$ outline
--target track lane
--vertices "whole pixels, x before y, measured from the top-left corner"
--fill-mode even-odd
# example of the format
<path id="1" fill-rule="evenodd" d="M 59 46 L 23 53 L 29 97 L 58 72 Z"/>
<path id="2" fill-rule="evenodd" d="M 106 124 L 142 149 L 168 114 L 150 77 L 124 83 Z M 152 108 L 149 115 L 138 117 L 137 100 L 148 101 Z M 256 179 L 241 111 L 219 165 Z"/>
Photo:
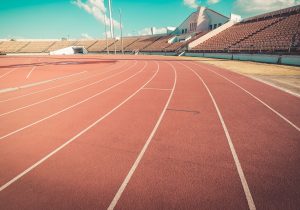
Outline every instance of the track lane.
<path id="1" fill-rule="evenodd" d="M 147 66 L 147 62 L 142 62 L 135 66 L 129 71 L 115 77 L 108 78 L 99 83 L 83 89 L 78 91 L 76 91 L 58 98 L 53 98 L 56 100 L 51 100 L 12 113 L 9 113 L 5 115 L 0 117 L 0 122 L 3 122 L 3 125 L 0 129 L 0 141 L 35 124 L 45 121 L 51 118 L 73 109 L 79 107 L 84 103 L 88 102 L 92 100 L 100 95 L 109 91 L 115 87 L 117 87 L 130 79 L 136 77 L 140 77 L 141 73 L 143 77 L 143 71 Z"/>
<path id="2" fill-rule="evenodd" d="M 216 115 L 202 114 L 214 112 L 207 96 L 192 76 L 178 73 L 181 92 L 176 90 L 170 107 L 146 153 L 118 203 L 117 208 L 127 209 L 138 208 L 198 208 L 247 209 L 245 197 L 230 154 L 219 129 Z M 143 89 L 143 94 L 139 94 L 106 119 L 55 155 L 23 177 L 5 190 L 5 202 L 7 209 L 13 208 L 44 209 L 48 206 L 58 208 L 106 208 L 120 185 L 144 143 L 139 140 L 150 128 L 154 118 L 158 116 L 158 106 L 162 107 L 170 90 L 162 78 L 166 77 L 168 73 L 160 71 L 166 75 L 157 77 L 160 82 L 151 81 L 153 85 Z M 291 126 L 275 117 L 273 113 L 238 87 L 216 74 L 189 62 L 184 62 L 199 73 L 207 83 L 220 108 L 242 165 L 256 205 L 260 209 L 296 209 L 299 205 L 299 171 L 296 166 L 300 160 L 298 153 L 298 134 L 291 130 Z M 79 109 L 71 114 L 65 114 L 56 120 L 26 132 L 26 137 L 20 136 L 16 143 L 10 146 L 12 155 L 22 154 L 24 158 L 4 160 L 5 164 L 10 163 L 12 167 L 21 168 L 33 162 L 35 153 L 45 153 L 63 141 L 56 132 L 73 137 L 68 129 L 79 132 L 78 123 L 69 121 L 74 117 L 85 122 L 94 115 L 103 113 L 97 109 L 111 109 L 111 102 L 117 100 L 113 95 L 124 93 L 126 86 L 109 95 L 105 95 L 84 113 L 89 113 L 93 106 L 95 111 L 91 114 L 79 114 Z M 267 96 L 270 106 L 285 108 L 280 111 L 294 122 L 299 118 L 289 98 L 286 104 L 279 100 L 282 96 Z M 243 87 L 244 78 L 234 80 L 226 75 L 226 77 Z M 158 59 L 155 57 L 139 57 L 143 60 Z M 259 97 L 264 100 L 263 96 L 268 91 L 264 91 Z M 41 136 L 40 142 L 35 140 L 36 136 Z M 186 71 L 183 67 L 177 72 Z M 41 135 L 39 131 L 47 131 Z M 195 106 L 197 101 L 200 107 Z M 181 137 L 181 132 L 186 134 Z M 291 118 L 293 111 L 295 116 Z"/>
<path id="3" fill-rule="evenodd" d="M 9 187 L 0 193 L 0 199 L 5 207 L 10 209 L 24 208 L 45 208 L 45 204 L 49 204 L 48 208 L 80 208 L 87 209 L 101 208 L 109 203 L 112 196 L 130 167 L 137 154 L 155 123 L 169 94 L 164 91 L 157 91 L 143 90 L 143 87 L 156 76 L 155 69 L 151 69 L 152 76 L 149 81 L 149 76 L 145 83 L 125 100 L 115 108 L 113 113 L 108 117 L 104 119 L 99 118 L 89 132 L 85 133 L 76 140 L 25 176 Z M 59 184 L 66 181 L 68 179 L 69 185 Z M 37 176 L 48 179 L 32 179 Z M 28 189 L 28 184 L 33 186 L 32 190 Z M 140 118 L 140 113 L 144 113 L 144 118 Z M 121 133 L 114 132 L 117 128 Z M 9 202 L 14 199 L 16 202 Z M 136 113 L 131 111 L 136 109 Z"/>
<path id="4" fill-rule="evenodd" d="M 187 64 L 194 68 L 206 81 L 217 101 L 223 114 L 226 123 L 242 165 L 256 205 L 258 209 L 283 209 L 288 207 L 290 209 L 297 209 L 300 204 L 300 194 L 298 190 L 300 187 L 300 172 L 299 167 L 296 167 L 300 161 L 300 155 L 298 149 L 300 146 L 300 134 L 294 127 L 287 123 L 271 111 L 261 103 L 242 90 L 216 74 L 200 67 L 195 68 L 195 65 Z M 284 101 L 277 107 L 284 106 L 287 110 L 289 106 Z M 253 85 L 257 84 L 257 81 L 253 81 Z M 286 93 L 279 91 L 284 96 Z M 290 105 L 292 110 L 294 105 Z"/>
<path id="5" fill-rule="evenodd" d="M 261 103 L 280 117 L 300 132 L 300 113 L 298 112 L 300 104 L 300 98 L 295 96 L 276 88 L 243 75 L 232 72 L 210 65 L 208 65 L 192 62 L 192 64 L 199 66 L 204 69 L 213 73 L 222 78 L 243 91 L 253 98 Z"/>
<path id="6" fill-rule="evenodd" d="M 36 82 L 66 75 L 70 71 L 74 72 L 83 71 L 81 70 L 88 67 L 92 69 L 95 68 L 105 68 L 109 67 L 114 64 L 114 61 L 94 60 L 85 61 L 71 60 L 65 60 L 53 62 L 50 61 L 46 58 L 38 58 L 37 62 L 33 64 L 33 68 L 36 68 L 32 71 L 35 73 L 30 74 L 30 77 L 26 77 L 27 83 L 32 83 Z"/>
<path id="7" fill-rule="evenodd" d="M 16 84 L 21 84 L 20 81 L 25 81 L 26 76 L 31 69 L 30 65 L 34 59 L 35 58 L 26 58 L 28 59 L 24 59 L 24 64 L 21 64 L 26 66 L 24 66 L 12 65 L 11 67 L 7 67 L 8 69 L 13 70 L 12 72 L 6 75 L 5 75 L 1 78 L 0 79 L 1 83 L 0 84 L 0 89 L 7 88 L 10 86 L 16 86 Z M 4 66 L 2 66 L 2 70 Z"/>
<path id="8" fill-rule="evenodd" d="M 66 83 L 71 83 L 76 81 L 81 81 L 94 75 L 102 74 L 102 72 L 98 72 L 99 70 L 103 71 L 104 74 L 110 72 L 110 70 L 113 70 L 126 65 L 128 61 L 120 61 L 122 62 L 117 62 L 117 64 L 112 65 L 102 69 L 102 67 L 98 65 L 93 67 L 91 65 L 85 66 L 84 70 L 81 68 L 77 68 L 81 66 L 76 66 L 74 67 L 75 71 L 77 69 L 86 72 L 86 76 L 81 76 L 77 78 L 77 76 L 75 81 L 74 79 L 75 77 L 70 78 L 67 76 L 61 77 L 64 79 L 62 80 L 55 80 L 48 83 L 39 85 L 24 89 L 19 89 L 21 90 L 5 93 L 0 94 L 0 101 L 6 100 L 12 98 L 30 94 L 33 92 L 37 92 L 42 90 L 53 89 L 54 85 L 60 87 L 63 83 L 68 84 Z M 72 72 L 73 68 L 68 70 L 69 75 L 75 75 Z M 51 67 L 55 69 L 55 66 Z M 108 70 L 106 72 L 106 69 L 110 69 Z"/>
<path id="9" fill-rule="evenodd" d="M 137 63 L 138 62 L 134 62 L 132 66 L 129 66 L 114 73 L 106 76 L 98 75 L 89 77 L 87 81 L 87 79 L 80 80 L 70 84 L 65 85 L 65 84 L 59 86 L 59 89 L 55 88 L 51 88 L 49 93 L 49 88 L 45 94 L 45 91 L 37 92 L 41 94 L 35 95 L 37 94 L 31 94 L 30 97 L 25 97 L 27 98 L 22 97 L 22 100 L 14 101 L 8 101 L 4 104 L 0 104 L 0 118 L 6 115 L 25 109 L 27 109 L 36 105 L 60 98 L 60 97 L 64 97 L 70 94 L 76 93 L 77 91 L 86 90 L 86 88 L 92 87 L 112 78 L 116 77 L 132 70 Z"/>
<path id="10" fill-rule="evenodd" d="M 248 207 L 241 183 L 235 166 L 232 157 L 222 126 L 210 97 L 206 89 L 196 76 L 188 69 L 177 63 L 174 64 L 178 74 L 178 80 L 173 99 L 160 126 L 140 165 L 129 183 L 115 209 L 200 209 L 238 209 L 247 209 Z"/>
<path id="11" fill-rule="evenodd" d="M 138 74 L 127 79 L 114 86 L 112 86 L 105 91 L 102 91 L 96 96 L 74 108 L 59 114 L 43 120 L 5 138 L 5 140 L 0 142 L 0 151 L 1 156 L 0 163 L 3 169 L 0 173 L 0 183 L 2 184 L 12 176 L 18 174 L 25 167 L 37 161 L 40 157 L 62 144 L 68 139 L 80 132 L 83 128 L 87 126 L 99 117 L 111 110 L 111 107 L 117 104 L 133 92 L 147 79 L 149 79 L 149 75 L 153 75 L 153 72 L 149 71 L 144 71 L 147 69 L 141 69 L 142 73 Z M 34 138 L 34 136 L 38 136 L 41 138 Z M 152 67 L 149 65 L 148 69 Z M 8 163 L 15 163 L 13 164 L 6 164 Z"/>

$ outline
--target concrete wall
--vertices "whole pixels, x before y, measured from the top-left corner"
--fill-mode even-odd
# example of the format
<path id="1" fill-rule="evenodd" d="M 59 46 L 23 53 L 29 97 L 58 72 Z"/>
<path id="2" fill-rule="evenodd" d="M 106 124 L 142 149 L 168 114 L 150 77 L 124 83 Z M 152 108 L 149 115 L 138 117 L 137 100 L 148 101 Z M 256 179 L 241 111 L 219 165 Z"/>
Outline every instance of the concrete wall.
<path id="1" fill-rule="evenodd" d="M 194 57 L 204 57 L 211 58 L 228 59 L 244 61 L 250 61 L 266 63 L 279 64 L 289 65 L 300 66 L 300 55 L 277 55 L 257 54 L 241 54 L 221 53 L 185 53 L 185 56 Z"/>
<path id="2" fill-rule="evenodd" d="M 170 56 L 174 56 L 177 54 L 174 52 L 139 52 L 139 54 L 144 55 L 155 55 Z"/>
<path id="3" fill-rule="evenodd" d="M 256 54 L 233 54 L 233 59 L 236 60 L 247 61 L 251 61 L 267 63 L 271 63 L 275 64 L 279 63 L 279 55 L 274 55 Z"/>
<path id="4" fill-rule="evenodd" d="M 300 66 L 300 56 L 282 56 L 281 59 L 281 63 L 284 64 L 291 65 Z"/>

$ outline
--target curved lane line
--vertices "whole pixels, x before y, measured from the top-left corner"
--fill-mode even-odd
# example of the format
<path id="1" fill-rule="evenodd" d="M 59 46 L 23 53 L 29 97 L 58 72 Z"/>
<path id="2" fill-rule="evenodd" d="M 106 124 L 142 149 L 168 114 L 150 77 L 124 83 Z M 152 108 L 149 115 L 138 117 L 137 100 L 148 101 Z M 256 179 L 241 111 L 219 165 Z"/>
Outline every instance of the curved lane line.
<path id="1" fill-rule="evenodd" d="M 107 71 L 102 72 L 91 75 L 85 78 L 82 78 L 77 80 L 62 84 L 51 87 L 44 89 L 33 92 L 19 96 L 8 98 L 10 99 L 1 100 L 0 103 L 1 103 L 5 102 L 10 101 L 21 98 L 31 95 L 37 94 L 38 93 L 43 92 L 54 89 L 65 86 L 76 83 L 77 82 L 89 79 L 103 74 L 108 73 L 114 70 L 122 68 L 129 62 L 127 61 L 126 60 L 125 64 L 119 67 L 118 66 Z M 80 73 L 71 74 L 73 75 L 81 73 L 84 73 L 82 72 L 78 72 Z M 83 71 L 86 72 L 88 71 Z"/>
<path id="2" fill-rule="evenodd" d="M 18 68 L 13 68 L 13 69 L 1 75 L 0 78 L 2 78 L 6 76 L 17 69 Z"/>
<path id="3" fill-rule="evenodd" d="M 242 184 L 243 188 L 248 204 L 250 210 L 255 210 L 256 208 L 255 204 L 253 199 L 247 182 L 237 154 L 235 149 L 233 143 L 226 125 L 218 106 L 210 90 L 203 79 L 202 78 L 195 70 L 188 66 L 180 62 L 179 63 L 187 68 L 193 72 L 199 79 L 202 82 L 206 89 L 209 94 L 212 101 L 216 110 L 221 123 L 227 139 L 233 158 Z"/>
<path id="4" fill-rule="evenodd" d="M 94 98 L 114 88 L 115 87 L 120 85 L 124 83 L 133 77 L 139 74 L 140 73 L 147 67 L 148 63 L 145 63 L 144 67 L 139 71 L 133 75 L 126 79 L 104 90 L 83 100 L 65 108 L 59 111 L 41 119 L 36 121 L 35 122 L 18 129 L 14 131 L 4 135 L 0 137 L 0 140 L 2 140 L 12 135 L 28 128 L 39 123 L 51 118 L 55 116 L 68 110 L 77 106 Z"/>
<path id="5" fill-rule="evenodd" d="M 300 131 L 300 128 L 292 122 L 285 117 L 280 113 L 274 109 L 269 105 L 265 102 L 260 99 L 253 94 L 242 87 L 236 83 L 224 76 L 216 72 L 215 71 L 205 67 L 201 66 L 196 63 L 194 63 L 198 66 L 202 68 L 206 69 L 211 72 L 221 77 L 229 82 L 239 88 L 252 97 L 261 103 L 270 110 L 278 116 L 289 124 L 293 127 L 298 131 Z"/>
<path id="6" fill-rule="evenodd" d="M 78 88 L 73 89 L 70 91 L 65 92 L 54 96 L 37 102 L 21 107 L 4 113 L 0 114 L 0 117 L 10 114 L 17 111 L 22 110 L 26 108 L 31 107 L 38 104 L 49 101 L 53 99 L 58 98 L 60 97 L 74 92 L 85 88 L 102 82 L 113 77 L 125 72 L 134 67 L 137 63 L 136 61 L 134 65 L 129 67 L 122 71 L 109 76 L 102 79 L 98 80 L 95 82 L 82 86 Z"/>
<path id="7" fill-rule="evenodd" d="M 54 155 L 65 147 L 69 144 L 74 141 L 99 123 L 103 120 L 110 115 L 120 107 L 127 102 L 143 89 L 149 82 L 151 82 L 158 72 L 158 69 L 147 82 L 131 95 L 128 97 L 118 105 L 111 110 L 93 123 L 74 136 L 63 144 L 44 157 L 28 168 L 0 187 L 0 192 L 2 191 L 11 185 L 40 165 L 48 159 Z M 148 61 L 141 71 L 138 72 L 140 72 L 144 70 L 148 64 Z M 130 78 L 133 77 L 132 75 Z"/>
<path id="8" fill-rule="evenodd" d="M 118 201 L 122 195 L 133 174 L 137 168 L 146 151 L 154 136 L 162 120 L 171 100 L 173 96 L 176 85 L 177 79 L 177 73 L 175 68 L 171 63 L 167 62 L 172 68 L 174 72 L 175 78 L 174 76 L 174 81 L 172 89 L 170 90 L 170 94 L 168 99 L 154 127 L 147 140 L 134 163 L 128 173 L 117 192 L 114 197 L 112 201 L 107 209 L 110 210 L 114 209 Z"/>

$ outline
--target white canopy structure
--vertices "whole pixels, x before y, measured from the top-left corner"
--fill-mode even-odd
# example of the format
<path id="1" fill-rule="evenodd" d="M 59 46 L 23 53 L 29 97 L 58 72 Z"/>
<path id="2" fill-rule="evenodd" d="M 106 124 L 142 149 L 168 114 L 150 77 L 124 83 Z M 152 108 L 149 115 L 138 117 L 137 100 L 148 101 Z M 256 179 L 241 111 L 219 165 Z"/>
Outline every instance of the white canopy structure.
<path id="1" fill-rule="evenodd" d="M 82 54 L 86 54 L 89 52 L 84 48 L 86 47 L 80 46 L 69 46 L 71 47 L 63 48 L 58 50 L 52 51 L 51 50 L 50 55 L 67 55 Z"/>

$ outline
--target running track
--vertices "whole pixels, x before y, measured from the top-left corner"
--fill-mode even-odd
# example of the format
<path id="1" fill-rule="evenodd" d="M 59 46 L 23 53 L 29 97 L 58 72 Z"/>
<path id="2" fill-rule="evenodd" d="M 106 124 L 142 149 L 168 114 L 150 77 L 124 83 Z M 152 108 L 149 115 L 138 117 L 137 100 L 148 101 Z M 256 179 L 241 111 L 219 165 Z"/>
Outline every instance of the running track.
<path id="1" fill-rule="evenodd" d="M 88 56 L 48 57 L 0 57 L 0 209 L 300 209 L 300 99 L 294 96 L 249 78 L 215 67 L 193 61 L 151 56 Z"/>

